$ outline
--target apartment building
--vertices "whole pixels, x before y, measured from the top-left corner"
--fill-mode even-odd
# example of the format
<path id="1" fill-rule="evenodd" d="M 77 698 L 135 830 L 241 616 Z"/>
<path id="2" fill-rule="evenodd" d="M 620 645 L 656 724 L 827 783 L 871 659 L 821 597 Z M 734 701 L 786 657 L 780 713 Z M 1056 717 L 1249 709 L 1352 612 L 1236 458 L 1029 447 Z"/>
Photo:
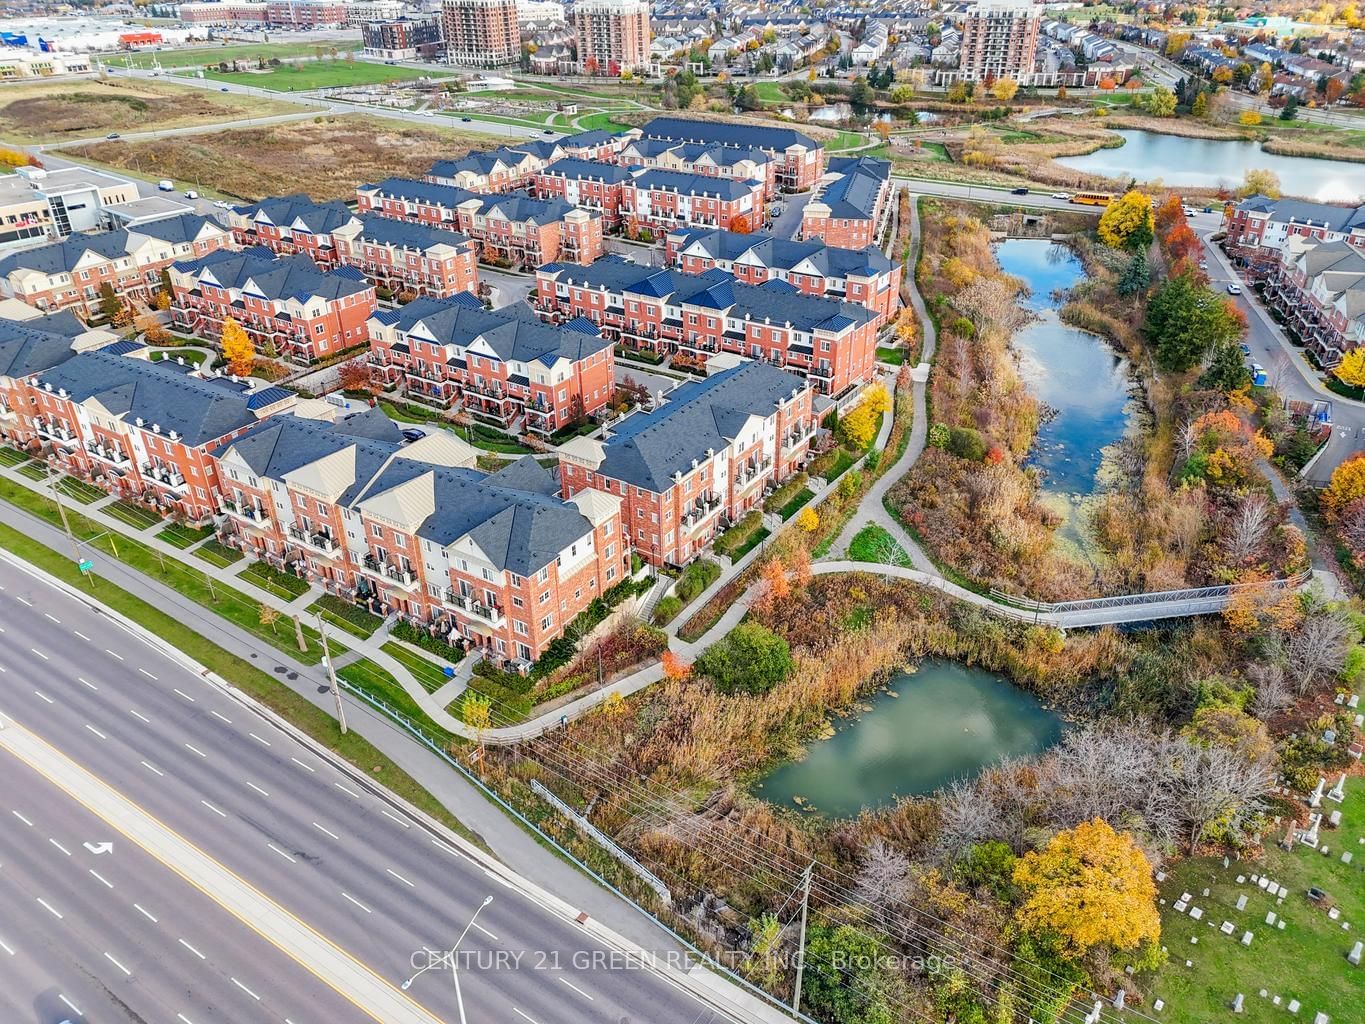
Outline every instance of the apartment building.
<path id="1" fill-rule="evenodd" d="M 1365 251 L 1342 240 L 1322 241 L 1295 234 L 1287 240 L 1274 271 L 1266 277 L 1264 297 L 1267 304 L 1284 316 L 1289 326 L 1324 366 L 1333 367 L 1349 351 L 1365 343 Z"/>
<path id="2" fill-rule="evenodd" d="M 443 0 L 441 13 L 447 63 L 475 66 L 502 66 L 519 62 L 521 50 L 516 0 Z"/>
<path id="3" fill-rule="evenodd" d="M 286 196 L 269 198 L 253 204 L 234 207 L 226 213 L 225 219 L 232 232 L 234 241 L 238 247 L 262 246 L 281 256 L 304 254 L 324 269 L 337 262 L 332 235 L 335 229 L 356 219 L 351 210 L 341 201 L 316 203 L 305 194 L 299 193 Z"/>
<path id="4" fill-rule="evenodd" d="M 160 285 L 161 272 L 177 261 L 197 259 L 227 248 L 232 242 L 231 232 L 211 218 L 187 214 L 102 233 L 76 233 L 60 241 L 16 252 L 0 259 L 0 294 L 20 300 L 46 312 L 70 308 L 89 315 L 98 307 L 101 288 L 108 284 L 117 295 L 133 301 L 148 302 Z"/>
<path id="5" fill-rule="evenodd" d="M 538 268 L 535 307 L 542 316 L 556 322 L 582 317 L 599 326 L 606 335 L 635 350 L 672 355 L 674 368 L 703 368 L 712 355 L 725 352 L 772 363 L 808 377 L 814 390 L 835 396 L 865 383 L 875 371 L 876 316 L 865 307 L 829 298 L 803 295 L 786 281 L 772 280 L 758 286 L 739 283 L 731 274 L 715 269 L 696 276 L 637 265 L 612 254 L 585 268 L 554 264 Z"/>
<path id="6" fill-rule="evenodd" d="M 204 521 L 218 510 L 218 488 L 215 465 L 208 452 L 228 440 L 241 435 L 262 420 L 291 407 L 296 397 L 287 390 L 224 377 L 200 378 L 191 367 L 168 361 L 154 363 L 105 350 L 80 353 L 37 375 L 27 387 L 28 411 L 34 434 L 62 470 L 91 481 L 118 496 L 143 502 L 166 514 L 179 514 L 194 522 Z"/>
<path id="7" fill-rule="evenodd" d="M 395 294 L 409 292 L 420 296 L 449 297 L 461 292 L 477 293 L 479 289 L 478 263 L 480 247 L 472 238 L 454 231 L 367 214 L 334 229 L 332 237 L 337 265 L 357 268 L 375 285 Z"/>
<path id="8" fill-rule="evenodd" d="M 48 170 L 38 167 L 17 167 L 12 174 L 0 177 L 0 244 L 50 237 L 65 237 L 73 232 L 98 230 L 108 226 L 107 208 L 132 201 L 139 197 L 136 183 L 115 176 L 81 167 Z"/>
<path id="9" fill-rule="evenodd" d="M 1321 242 L 1343 242 L 1365 252 L 1365 206 L 1344 206 L 1291 198 L 1272 199 L 1263 195 L 1256 195 L 1224 208 L 1223 228 L 1226 238 L 1223 245 L 1230 256 L 1259 270 L 1268 271 L 1278 266 L 1280 256 L 1290 239 L 1306 239 Z"/>
<path id="10" fill-rule="evenodd" d="M 235 25 L 239 24 L 266 25 L 268 20 L 267 4 L 256 0 L 214 0 L 214 2 L 193 2 L 178 5 L 176 16 L 182 23 L 189 25 Z"/>
<path id="11" fill-rule="evenodd" d="M 550 162 L 538 152 L 539 144 L 533 143 L 536 148 L 500 146 L 489 152 L 473 151 L 458 159 L 437 161 L 426 175 L 425 180 L 474 192 L 503 193 L 528 187 L 534 183 L 536 175 Z"/>
<path id="12" fill-rule="evenodd" d="M 484 195 L 449 186 L 408 179 L 391 178 L 377 184 L 357 188 L 357 209 L 362 212 L 454 229 L 478 242 L 484 261 L 498 261 L 513 267 L 532 267 L 551 261 L 591 262 L 603 253 L 601 212 L 579 208 L 559 200 L 536 200 L 520 194 Z"/>
<path id="13" fill-rule="evenodd" d="M 807 458 L 815 427 L 810 386 L 799 377 L 767 364 L 746 362 L 701 381 L 689 382 L 675 389 L 657 410 L 629 416 L 616 425 L 605 440 L 577 437 L 560 447 L 560 481 L 565 498 L 591 490 L 610 494 L 620 501 L 622 526 L 634 550 L 654 566 L 682 566 L 700 553 L 720 530 L 760 504 L 766 492 L 797 471 Z"/>
<path id="14" fill-rule="evenodd" d="M 559 138 L 555 143 L 563 157 L 584 160 L 607 162 L 618 162 L 619 155 L 631 139 L 627 133 L 618 133 L 597 129 Z"/>
<path id="15" fill-rule="evenodd" d="M 305 364 L 367 343 L 366 322 L 377 306 L 375 289 L 357 268 L 345 266 L 325 272 L 304 254 L 276 257 L 260 247 L 240 252 L 220 251 L 199 259 L 176 263 L 168 270 L 173 293 L 171 311 L 173 323 L 189 333 L 213 340 L 220 338 L 224 322 L 230 318 L 242 326 L 255 343 L 257 354 Z"/>
<path id="16" fill-rule="evenodd" d="M 642 171 L 622 184 L 621 211 L 625 229 L 633 234 L 647 229 L 657 236 L 682 225 L 717 227 L 728 230 L 754 230 L 766 225 L 765 189 L 762 181 L 729 179 L 662 170 Z"/>
<path id="17" fill-rule="evenodd" d="M 34 376 L 57 366 L 81 352 L 91 351 L 115 344 L 119 339 L 115 333 L 99 328 L 89 328 L 70 310 L 46 314 L 15 300 L 4 300 L 0 305 L 0 440 L 15 447 L 26 448 L 36 439 L 31 413 L 31 401 L 28 385 Z"/>
<path id="18" fill-rule="evenodd" d="M 365 55 L 385 60 L 430 60 L 438 56 L 442 48 L 441 22 L 438 14 L 424 15 L 409 17 L 399 17 L 388 20 L 369 21 L 361 25 L 362 40 Z"/>
<path id="19" fill-rule="evenodd" d="M 616 157 L 617 162 L 626 167 L 654 168 L 687 174 L 729 178 L 744 181 L 755 180 L 763 183 L 765 201 L 777 191 L 777 162 L 765 152 L 755 148 L 702 143 L 679 143 L 668 139 L 640 138 L 627 143 Z"/>
<path id="20" fill-rule="evenodd" d="M 805 191 L 817 183 L 825 171 L 825 152 L 821 144 L 795 129 L 754 123 L 734 123 L 701 121 L 675 117 L 657 117 L 640 128 L 640 137 L 669 140 L 679 143 L 696 143 L 748 150 L 757 149 L 768 155 L 775 163 L 774 180 L 778 188 L 785 191 Z"/>
<path id="21" fill-rule="evenodd" d="M 300 30 L 341 27 L 348 23 L 348 5 L 340 0 L 266 0 L 266 23 L 272 26 Z"/>
<path id="22" fill-rule="evenodd" d="M 792 241 L 765 234 L 749 234 L 696 228 L 671 231 L 665 239 L 665 251 L 670 265 L 687 274 L 701 274 L 715 268 L 732 274 L 743 284 L 759 285 L 771 280 L 785 281 L 803 294 L 832 298 L 862 305 L 874 313 L 878 326 L 888 321 L 898 309 L 902 268 L 874 245 L 856 249 L 831 246 L 820 240 Z"/>
<path id="23" fill-rule="evenodd" d="M 361 28 L 365 25 L 380 22 L 392 22 L 403 17 L 407 5 L 401 0 L 344 0 L 347 28 Z"/>
<path id="24" fill-rule="evenodd" d="M 294 415 L 276 417 L 215 450 L 216 473 L 221 481 L 221 531 L 234 546 L 300 573 L 337 595 L 427 626 L 451 643 L 479 649 L 495 661 L 526 670 L 593 600 L 627 577 L 631 552 L 621 529 L 620 499 L 591 488 L 563 500 L 554 476 L 528 457 L 490 475 L 474 468 L 475 450 L 444 430 L 404 447 L 391 422 L 372 410 L 331 422 Z"/>
<path id="25" fill-rule="evenodd" d="M 1031 0 L 982 0 L 968 9 L 962 21 L 959 63 L 956 78 L 968 82 L 983 82 L 1009 78 L 1025 86 L 1034 84 L 1035 58 L 1041 22 L 1042 7 Z"/>
<path id="26" fill-rule="evenodd" d="M 601 214 L 603 230 L 607 232 L 619 231 L 624 221 L 623 210 L 626 186 L 634 179 L 632 173 L 624 168 L 591 160 L 566 158 L 554 162 L 537 174 L 534 183 L 535 196 L 543 200 L 560 200 L 572 206 L 596 211 Z"/>
<path id="27" fill-rule="evenodd" d="M 892 192 L 889 161 L 864 157 L 830 159 L 828 172 L 822 179 L 813 197 L 804 208 L 801 233 L 804 239 L 821 239 L 829 245 L 857 249 L 874 245 L 889 209 Z"/>
<path id="28" fill-rule="evenodd" d="M 587 321 L 572 321 L 561 326 L 544 323 L 522 303 L 491 312 L 465 294 L 450 300 L 419 299 L 396 310 L 375 312 L 369 323 L 372 374 L 385 387 L 400 387 L 410 397 L 445 408 L 455 406 L 514 434 L 529 431 L 547 435 L 603 410 L 614 391 L 614 357 L 612 343 Z"/>
<path id="29" fill-rule="evenodd" d="M 624 71 L 636 71 L 647 66 L 649 58 L 650 34 L 649 6 L 644 0 L 579 0 L 574 4 L 572 17 L 576 37 L 579 66 L 584 73 L 618 77 Z"/>

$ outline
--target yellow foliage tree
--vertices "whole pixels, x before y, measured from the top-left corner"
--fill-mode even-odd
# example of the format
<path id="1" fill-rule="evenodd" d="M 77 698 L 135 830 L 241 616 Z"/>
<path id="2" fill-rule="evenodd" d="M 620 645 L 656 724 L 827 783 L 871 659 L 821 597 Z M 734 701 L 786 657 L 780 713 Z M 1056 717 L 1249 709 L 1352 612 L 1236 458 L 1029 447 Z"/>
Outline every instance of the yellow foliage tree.
<path id="1" fill-rule="evenodd" d="M 820 526 L 820 518 L 815 509 L 808 506 L 801 510 L 796 519 L 797 526 L 804 532 L 808 533 L 812 533 Z"/>
<path id="2" fill-rule="evenodd" d="M 1365 349 L 1358 348 L 1350 350 L 1346 354 L 1333 370 L 1333 374 L 1346 385 L 1360 389 L 1365 398 Z"/>
<path id="3" fill-rule="evenodd" d="M 862 402 L 840 420 L 840 427 L 846 439 L 856 447 L 865 448 L 873 441 L 877 428 L 877 413 L 870 408 L 868 402 Z"/>
<path id="4" fill-rule="evenodd" d="M 254 346 L 248 334 L 236 320 L 229 318 L 224 321 L 221 338 L 221 346 L 224 358 L 228 364 L 230 372 L 239 376 L 249 376 L 254 367 L 255 355 Z"/>
<path id="5" fill-rule="evenodd" d="M 995 99 L 1007 103 L 1015 97 L 1019 87 L 1018 82 L 1011 78 L 1001 78 L 992 85 L 991 92 Z"/>
<path id="6" fill-rule="evenodd" d="M 960 289 L 971 283 L 977 276 L 975 271 L 967 264 L 956 256 L 945 259 L 941 266 L 941 271 L 949 283 L 956 289 Z"/>
<path id="7" fill-rule="evenodd" d="M 867 406 L 875 413 L 883 413 L 889 410 L 891 406 L 891 401 L 889 393 L 884 385 L 879 382 L 869 387 L 865 394 L 862 404 Z"/>
<path id="8" fill-rule="evenodd" d="M 1026 853 L 1015 866 L 1014 881 L 1025 894 L 1017 913 L 1018 924 L 1031 933 L 1057 933 L 1071 952 L 1080 956 L 1099 946 L 1131 951 L 1144 943 L 1156 942 L 1160 935 L 1160 919 L 1156 906 L 1156 889 L 1150 864 L 1129 833 L 1118 833 L 1099 817 L 1056 834 L 1041 851 Z"/>
<path id="9" fill-rule="evenodd" d="M 1328 487 L 1322 492 L 1320 500 L 1325 513 L 1331 518 L 1335 516 L 1351 502 L 1365 496 L 1365 453 L 1358 453 L 1344 461 L 1333 471 Z"/>
<path id="10" fill-rule="evenodd" d="M 1244 111 L 1239 116 L 1239 123 L 1245 126 L 1256 126 L 1262 123 L 1262 118 L 1259 112 L 1253 111 Z"/>
<path id="11" fill-rule="evenodd" d="M 1151 241 L 1154 235 L 1154 214 L 1151 198 L 1145 193 L 1133 190 L 1126 193 L 1118 200 L 1109 204 L 1100 220 L 1098 234 L 1101 241 L 1110 248 L 1145 248 Z"/>

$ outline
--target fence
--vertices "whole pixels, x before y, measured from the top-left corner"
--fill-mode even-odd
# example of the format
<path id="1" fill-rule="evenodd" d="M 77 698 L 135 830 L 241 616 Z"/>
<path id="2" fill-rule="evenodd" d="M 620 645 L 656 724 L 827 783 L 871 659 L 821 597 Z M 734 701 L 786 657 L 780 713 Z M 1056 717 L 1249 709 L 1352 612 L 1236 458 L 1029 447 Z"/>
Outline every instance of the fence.
<path id="1" fill-rule="evenodd" d="M 1302 586 L 1310 578 L 1310 573 L 1302 572 L 1289 578 L 1269 581 L 1261 581 L 1219 586 L 1133 594 L 1059 602 L 1044 602 L 1008 593 L 995 588 L 990 591 L 990 597 L 1000 603 L 1027 610 L 1053 614 L 1135 606 L 1139 607 L 1219 601 L 1236 593 L 1259 589 L 1290 589 Z"/>

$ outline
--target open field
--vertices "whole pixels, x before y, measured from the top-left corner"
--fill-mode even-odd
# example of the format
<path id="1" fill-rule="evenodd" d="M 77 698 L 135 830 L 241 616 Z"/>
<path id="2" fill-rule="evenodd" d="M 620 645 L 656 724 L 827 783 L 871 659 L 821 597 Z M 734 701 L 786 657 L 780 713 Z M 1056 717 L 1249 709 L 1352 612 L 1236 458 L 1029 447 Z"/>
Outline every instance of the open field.
<path id="1" fill-rule="evenodd" d="M 112 79 L 106 82 L 92 81 L 7 85 L 0 93 L 0 137 L 15 143 L 50 142 L 93 137 L 110 132 L 134 132 L 178 128 L 255 117 L 265 117 L 298 112 L 301 108 L 291 104 L 214 92 L 166 83 Z"/>
<path id="2" fill-rule="evenodd" d="M 300 58 L 315 58 L 321 54 L 327 54 L 331 46 L 336 45 L 339 51 L 358 48 L 358 42 L 332 41 L 326 47 L 308 43 L 272 43 L 198 47 L 190 49 L 147 51 L 118 56 L 106 62 L 111 66 L 149 69 L 157 64 L 166 69 L 208 66 L 224 62 Z"/>
<path id="3" fill-rule="evenodd" d="M 504 140 L 477 134 L 407 124 L 364 115 L 320 116 L 312 120 L 229 130 L 183 138 L 172 148 L 157 142 L 100 142 L 72 149 L 70 154 L 122 169 L 135 169 L 156 154 L 158 173 L 178 180 L 196 182 L 214 191 L 248 200 L 306 190 L 316 201 L 352 197 L 357 184 L 377 181 L 392 175 L 420 177 L 437 158 L 455 158 L 474 148 L 492 148 Z"/>
<path id="4" fill-rule="evenodd" d="M 218 70 L 205 70 L 205 78 L 280 92 L 296 91 L 300 92 L 324 88 L 351 87 L 428 78 L 450 77 L 439 71 L 429 71 L 366 62 L 329 59 L 285 64 L 265 70 L 249 70 L 222 72 Z"/>

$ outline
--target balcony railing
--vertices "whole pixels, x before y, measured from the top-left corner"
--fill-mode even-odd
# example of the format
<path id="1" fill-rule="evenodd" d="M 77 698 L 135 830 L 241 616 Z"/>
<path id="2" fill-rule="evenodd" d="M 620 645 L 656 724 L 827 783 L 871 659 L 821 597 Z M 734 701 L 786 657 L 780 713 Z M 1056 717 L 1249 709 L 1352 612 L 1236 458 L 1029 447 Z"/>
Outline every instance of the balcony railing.
<path id="1" fill-rule="evenodd" d="M 367 553 L 362 560 L 364 567 L 370 572 L 384 577 L 390 581 L 406 588 L 415 587 L 417 579 L 414 573 L 392 563 L 382 562 L 374 555 Z"/>
<path id="2" fill-rule="evenodd" d="M 75 433 L 59 421 L 39 417 L 34 420 L 35 428 L 38 434 L 57 440 L 71 441 L 75 439 Z"/>
<path id="3" fill-rule="evenodd" d="M 85 449 L 88 454 L 95 458 L 116 466 L 125 466 L 130 462 L 130 458 L 122 449 L 99 444 L 95 442 L 86 442 Z"/>
<path id="4" fill-rule="evenodd" d="M 448 606 L 456 608 L 474 617 L 482 620 L 492 625 L 501 625 L 505 620 L 505 615 L 502 609 L 495 605 L 488 605 L 478 601 L 472 597 L 461 593 L 454 588 L 447 588 L 443 594 L 443 602 Z"/>
<path id="5" fill-rule="evenodd" d="M 170 467 L 145 462 L 141 467 L 141 473 L 143 477 L 153 480 L 168 488 L 178 489 L 186 487 L 186 480 L 180 472 Z"/>
<path id="6" fill-rule="evenodd" d="M 266 522 L 269 518 L 262 508 L 250 503 L 228 499 L 221 501 L 220 510 L 223 514 L 237 518 L 243 519 L 258 525 Z"/>
<path id="7" fill-rule="evenodd" d="M 307 531 L 294 524 L 290 524 L 286 531 L 290 539 L 302 546 L 329 556 L 340 554 L 340 545 L 331 534 L 324 531 Z"/>

